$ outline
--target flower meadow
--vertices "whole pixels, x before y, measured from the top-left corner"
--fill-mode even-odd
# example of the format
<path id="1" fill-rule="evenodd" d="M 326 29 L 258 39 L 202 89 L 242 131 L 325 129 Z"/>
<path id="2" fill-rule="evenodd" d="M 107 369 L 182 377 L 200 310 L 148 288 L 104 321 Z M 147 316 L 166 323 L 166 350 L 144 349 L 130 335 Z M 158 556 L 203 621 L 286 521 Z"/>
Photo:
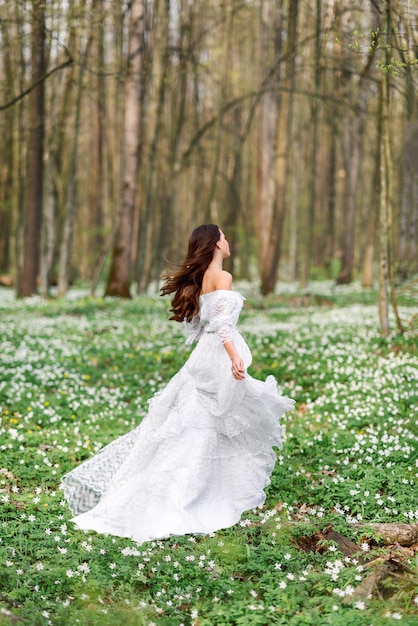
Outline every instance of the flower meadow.
<path id="1" fill-rule="evenodd" d="M 18 302 L 7 288 L 0 291 L 0 625 L 91 625 L 186 626 L 251 625 L 373 626 L 418 623 L 418 558 L 414 547 L 386 546 L 368 523 L 418 524 L 418 433 L 416 424 L 418 401 L 418 291 L 413 282 L 398 293 L 405 334 L 380 338 L 376 294 L 351 287 L 335 289 L 318 282 L 308 295 L 283 285 L 276 295 L 261 300 L 248 284 L 241 287 L 247 299 L 239 326 L 253 351 L 252 375 L 259 379 L 274 374 L 281 393 L 296 399 L 296 408 L 284 418 L 285 445 L 278 453 L 264 508 L 247 512 L 237 526 L 206 536 L 173 537 L 139 545 L 130 540 L 76 530 L 59 485 L 61 476 L 118 436 L 132 429 L 145 416 L 149 400 L 185 362 L 191 348 L 185 345 L 182 326 L 168 321 L 169 301 L 150 294 L 127 301 L 87 297 L 82 290 L 72 290 L 65 300 L 32 298 Z M 388 552 L 401 568 L 365 599 L 356 599 L 355 592 L 378 562 L 388 558 Z M 358 551 L 346 557 L 336 541 L 324 539 L 315 543 L 308 539 L 331 528 L 358 546 Z"/>

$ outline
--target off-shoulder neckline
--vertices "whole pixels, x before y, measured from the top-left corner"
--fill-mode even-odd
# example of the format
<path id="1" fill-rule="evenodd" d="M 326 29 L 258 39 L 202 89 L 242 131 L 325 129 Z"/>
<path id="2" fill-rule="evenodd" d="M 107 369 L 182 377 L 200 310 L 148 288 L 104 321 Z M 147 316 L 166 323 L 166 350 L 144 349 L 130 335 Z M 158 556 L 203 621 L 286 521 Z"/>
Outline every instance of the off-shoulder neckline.
<path id="1" fill-rule="evenodd" d="M 243 299 L 245 298 L 238 292 L 233 290 L 227 289 L 217 289 L 212 291 L 200 294 L 200 297 L 206 296 L 220 292 L 227 293 L 235 294 L 239 296 Z"/>

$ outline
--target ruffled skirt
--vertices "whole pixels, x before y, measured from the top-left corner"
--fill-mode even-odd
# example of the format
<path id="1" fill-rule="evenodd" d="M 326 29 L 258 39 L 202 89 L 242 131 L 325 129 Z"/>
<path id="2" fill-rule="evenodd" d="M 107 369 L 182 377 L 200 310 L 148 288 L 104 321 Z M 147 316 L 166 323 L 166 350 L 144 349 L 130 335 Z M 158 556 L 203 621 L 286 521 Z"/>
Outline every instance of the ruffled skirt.
<path id="1" fill-rule="evenodd" d="M 270 375 L 264 383 L 247 374 L 244 382 L 232 379 L 230 360 L 216 335 L 206 333 L 201 338 L 186 364 L 150 402 L 149 411 L 139 426 L 129 433 L 118 438 L 64 477 L 61 485 L 71 510 L 76 515 L 72 520 L 79 528 L 131 538 L 139 543 L 172 535 L 205 534 L 236 524 L 244 511 L 262 505 L 265 499 L 264 488 L 268 485 L 276 458 L 273 446 L 281 447 L 280 415 L 293 408 L 293 400 L 279 395 L 275 379 Z M 248 366 L 251 358 L 248 348 L 238 332 L 233 341 Z"/>

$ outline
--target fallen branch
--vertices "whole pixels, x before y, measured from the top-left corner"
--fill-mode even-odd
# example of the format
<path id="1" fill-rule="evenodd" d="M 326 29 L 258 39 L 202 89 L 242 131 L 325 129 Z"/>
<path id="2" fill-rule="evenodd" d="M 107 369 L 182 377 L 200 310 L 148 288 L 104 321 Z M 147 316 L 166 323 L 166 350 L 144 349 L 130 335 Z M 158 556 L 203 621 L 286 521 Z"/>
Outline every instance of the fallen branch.
<path id="1" fill-rule="evenodd" d="M 351 556 L 354 554 L 361 552 L 361 548 L 355 543 L 332 529 L 332 525 L 329 525 L 326 529 L 314 533 L 308 537 L 299 537 L 297 542 L 299 547 L 306 552 L 309 551 L 320 553 L 325 552 L 328 548 L 326 544 L 328 542 L 332 542 L 336 544 L 340 552 L 345 556 Z"/>
<path id="2" fill-rule="evenodd" d="M 343 604 L 350 604 L 360 601 L 365 601 L 373 597 L 378 597 L 382 599 L 388 598 L 394 594 L 400 582 L 406 587 L 407 577 L 415 573 L 400 560 L 390 555 L 377 559 L 367 564 L 366 567 L 373 567 L 373 571 L 363 580 L 353 593 L 343 598 Z"/>
<path id="3" fill-rule="evenodd" d="M 390 523 L 371 523 L 369 524 L 356 525 L 357 528 L 364 530 L 371 529 L 374 536 L 377 536 L 382 539 L 385 544 L 398 544 L 402 546 L 410 546 L 418 542 L 418 524 Z"/>

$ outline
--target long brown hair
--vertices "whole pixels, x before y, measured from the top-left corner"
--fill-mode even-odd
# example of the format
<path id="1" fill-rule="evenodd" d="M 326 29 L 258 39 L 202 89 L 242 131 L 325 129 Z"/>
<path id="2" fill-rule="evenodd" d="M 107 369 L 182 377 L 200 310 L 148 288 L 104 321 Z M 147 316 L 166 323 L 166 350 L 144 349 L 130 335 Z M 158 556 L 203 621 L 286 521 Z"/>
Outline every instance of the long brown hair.
<path id="1" fill-rule="evenodd" d="M 178 265 L 178 269 L 163 275 L 165 282 L 160 291 L 162 296 L 175 293 L 170 311 L 174 314 L 169 319 L 181 322 L 186 318 L 190 322 L 199 310 L 199 298 L 204 274 L 213 258 L 216 245 L 220 238 L 220 231 L 218 226 L 214 224 L 204 224 L 194 229 L 189 239 L 188 250 L 185 260 Z"/>

